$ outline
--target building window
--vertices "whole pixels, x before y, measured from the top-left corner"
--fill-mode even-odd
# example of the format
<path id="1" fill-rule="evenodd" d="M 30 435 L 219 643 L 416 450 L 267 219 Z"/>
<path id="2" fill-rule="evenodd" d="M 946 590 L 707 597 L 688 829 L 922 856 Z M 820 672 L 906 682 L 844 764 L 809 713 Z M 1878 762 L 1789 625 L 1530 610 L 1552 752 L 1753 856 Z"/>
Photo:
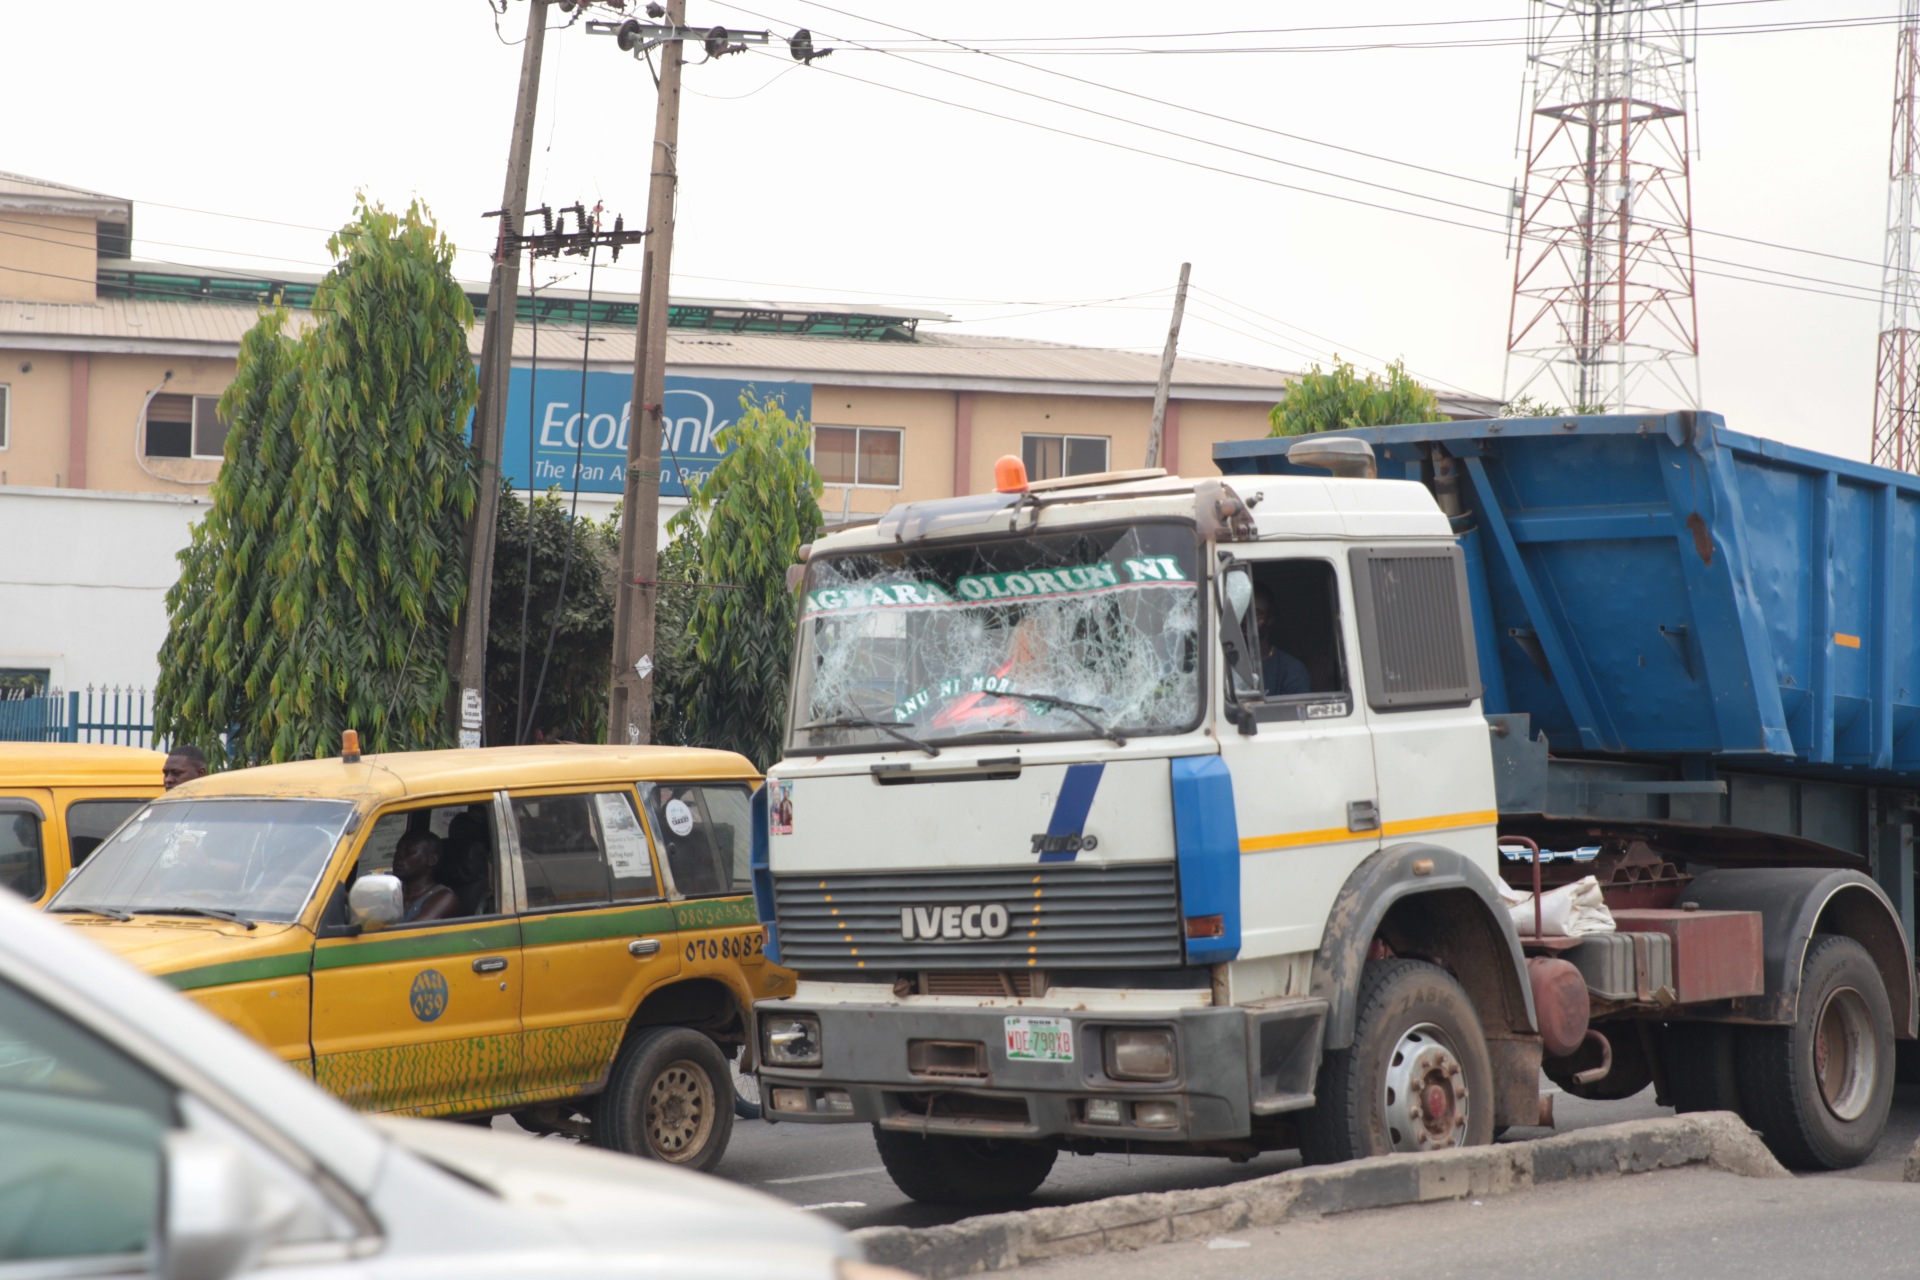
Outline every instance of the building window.
<path id="1" fill-rule="evenodd" d="M 0 384 L 0 449 L 10 448 L 10 387 L 6 384 Z"/>
<path id="2" fill-rule="evenodd" d="M 223 458 L 228 426 L 218 414 L 218 396 L 156 394 L 151 398 L 146 411 L 145 456 L 155 458 L 192 458 L 218 460 Z"/>
<path id="3" fill-rule="evenodd" d="M 814 461 L 824 483 L 839 486 L 898 488 L 902 482 L 902 429 L 892 428 L 816 426 L 814 430 Z"/>
<path id="4" fill-rule="evenodd" d="M 1109 469 L 1109 439 L 1105 437 L 1027 434 L 1022 437 L 1023 459 L 1029 479 L 1034 481 L 1105 472 Z"/>

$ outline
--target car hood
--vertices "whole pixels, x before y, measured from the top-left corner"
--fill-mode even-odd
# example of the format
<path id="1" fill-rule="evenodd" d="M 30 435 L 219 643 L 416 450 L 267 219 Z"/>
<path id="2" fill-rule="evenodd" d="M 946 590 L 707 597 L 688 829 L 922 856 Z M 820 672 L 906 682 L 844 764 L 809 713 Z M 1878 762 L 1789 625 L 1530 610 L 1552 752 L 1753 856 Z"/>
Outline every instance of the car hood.
<path id="1" fill-rule="evenodd" d="M 88 939 L 144 971 L 157 976 L 179 976 L 190 970 L 249 961 L 267 961 L 293 953 L 303 957 L 311 950 L 311 937 L 298 925 L 261 923 L 254 929 L 217 920 L 188 917 L 138 917 L 132 922 L 119 922 L 88 915 L 64 914 L 52 917 L 84 933 Z M 240 981 L 252 976 L 228 970 L 226 981 Z"/>
<path id="2" fill-rule="evenodd" d="M 550 1215 L 584 1248 L 593 1251 L 645 1252 L 685 1256 L 706 1252 L 738 1261 L 748 1253 L 765 1253 L 770 1274 L 790 1274 L 796 1261 L 834 1257 L 858 1259 L 862 1252 L 847 1233 L 829 1221 L 814 1217 L 772 1197 L 714 1177 L 654 1161 L 579 1146 L 561 1139 L 530 1139 L 457 1124 L 383 1116 L 366 1119 L 412 1154 L 483 1187 L 511 1205 Z"/>

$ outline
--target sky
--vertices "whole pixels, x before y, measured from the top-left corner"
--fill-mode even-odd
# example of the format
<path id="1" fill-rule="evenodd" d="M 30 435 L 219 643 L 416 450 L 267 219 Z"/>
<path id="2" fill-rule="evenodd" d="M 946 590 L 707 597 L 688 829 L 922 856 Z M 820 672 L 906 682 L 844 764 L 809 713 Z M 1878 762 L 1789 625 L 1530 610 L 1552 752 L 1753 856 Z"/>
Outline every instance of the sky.
<path id="1" fill-rule="evenodd" d="M 690 0 L 689 24 L 774 32 L 775 44 L 686 67 L 674 295 L 905 306 L 953 316 L 935 329 L 1160 352 L 1180 263 L 1193 263 L 1181 353 L 1296 371 L 1341 356 L 1371 368 L 1397 357 L 1431 385 L 1501 396 L 1513 265 L 1503 229 L 1522 107 L 1526 0 L 1249 0 L 1168 6 L 1108 0 L 983 7 L 916 0 L 845 0 L 853 9 L 799 0 Z M 319 7 L 98 0 L 80 9 L 15 3 L 1 11 L 0 168 L 133 199 L 136 256 L 186 264 L 319 273 L 327 268 L 326 231 L 351 217 L 356 191 L 395 207 L 421 198 L 461 250 L 457 273 L 484 280 L 509 137 L 528 0 L 338 1 Z M 1697 288 L 1702 403 L 1738 430 L 1859 459 L 1869 453 L 1897 0 L 1702 0 L 1691 199 L 1702 273 Z M 532 173 L 532 204 L 584 202 L 644 223 L 654 99 L 648 68 L 555 9 L 550 14 Z M 803 26 L 836 52 L 806 67 L 789 57 L 784 38 Z M 597 286 L 637 292 L 632 251 Z"/>

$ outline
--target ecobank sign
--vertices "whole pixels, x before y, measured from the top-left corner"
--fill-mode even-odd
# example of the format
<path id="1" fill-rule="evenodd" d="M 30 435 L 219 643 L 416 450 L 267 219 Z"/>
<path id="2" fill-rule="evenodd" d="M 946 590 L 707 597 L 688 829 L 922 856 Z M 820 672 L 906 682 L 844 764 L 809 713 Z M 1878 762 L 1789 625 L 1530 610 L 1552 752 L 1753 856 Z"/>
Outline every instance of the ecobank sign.
<path id="1" fill-rule="evenodd" d="M 502 469 L 516 488 L 540 492 L 552 487 L 572 491 L 577 460 L 579 490 L 590 493 L 622 494 L 632 416 L 632 379 L 629 373 L 591 372 L 586 376 L 584 404 L 580 371 L 540 369 L 537 380 L 528 369 L 514 368 L 510 376 L 503 437 Z M 750 390 L 760 400 L 779 399 L 788 416 L 811 418 L 811 385 L 668 376 L 666 380 L 659 480 L 662 497 L 682 498 L 701 485 L 724 453 L 715 438 L 739 416 L 742 392 Z"/>

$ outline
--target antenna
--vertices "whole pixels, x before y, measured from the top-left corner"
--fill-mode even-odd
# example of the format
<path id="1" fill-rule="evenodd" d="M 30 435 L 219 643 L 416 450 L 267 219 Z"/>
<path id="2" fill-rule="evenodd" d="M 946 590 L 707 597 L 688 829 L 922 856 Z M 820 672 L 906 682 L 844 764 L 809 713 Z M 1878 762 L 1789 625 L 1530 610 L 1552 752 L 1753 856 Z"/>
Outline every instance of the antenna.
<path id="1" fill-rule="evenodd" d="M 1526 177 L 1517 193 L 1518 240 L 1507 349 L 1507 398 L 1531 395 L 1574 410 L 1698 407 L 1698 346 L 1691 216 L 1689 105 L 1696 36 L 1694 0 L 1530 0 L 1527 65 Z"/>
<path id="2" fill-rule="evenodd" d="M 1920 112 L 1915 97 L 1920 91 L 1920 0 L 1902 0 L 1897 49 L 1893 120 L 1889 167 L 1890 185 L 1878 347 L 1871 460 L 1876 464 L 1908 472 L 1920 471 L 1920 420 L 1915 417 L 1920 411 L 1920 255 L 1916 255 L 1916 236 L 1920 236 Z"/>

